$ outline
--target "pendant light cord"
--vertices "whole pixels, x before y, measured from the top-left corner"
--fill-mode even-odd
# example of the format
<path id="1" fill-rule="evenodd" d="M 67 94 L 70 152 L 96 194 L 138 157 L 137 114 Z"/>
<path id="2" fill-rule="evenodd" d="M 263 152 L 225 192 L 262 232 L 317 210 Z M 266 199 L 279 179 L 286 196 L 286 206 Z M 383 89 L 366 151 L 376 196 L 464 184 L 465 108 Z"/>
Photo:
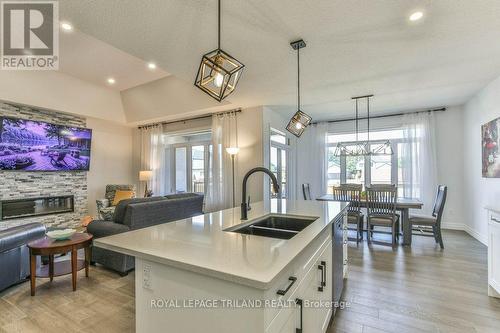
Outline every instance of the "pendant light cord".
<path id="1" fill-rule="evenodd" d="M 367 133 L 368 143 L 370 140 L 370 97 L 367 97 Z"/>
<path id="2" fill-rule="evenodd" d="M 298 93 L 297 100 L 298 110 L 300 110 L 300 48 L 298 48 L 297 51 L 297 73 L 298 77 L 297 84 Z"/>
<path id="3" fill-rule="evenodd" d="M 218 49 L 221 49 L 221 0 L 218 0 Z"/>
<path id="4" fill-rule="evenodd" d="M 358 99 L 356 99 L 355 102 L 355 107 L 356 119 L 355 123 L 356 135 L 356 141 L 358 141 L 358 131 L 359 133 L 358 126 L 359 117 L 358 114 Z"/>

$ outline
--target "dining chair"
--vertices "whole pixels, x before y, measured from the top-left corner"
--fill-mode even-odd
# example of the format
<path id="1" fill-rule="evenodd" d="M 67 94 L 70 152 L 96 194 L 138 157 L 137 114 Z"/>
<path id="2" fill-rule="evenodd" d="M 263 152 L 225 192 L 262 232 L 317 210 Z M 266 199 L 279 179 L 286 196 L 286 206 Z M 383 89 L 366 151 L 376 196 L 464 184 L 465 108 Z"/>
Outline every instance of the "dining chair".
<path id="1" fill-rule="evenodd" d="M 447 186 L 443 185 L 439 185 L 435 202 L 431 216 L 412 214 L 409 218 L 410 227 L 412 231 L 412 235 L 434 237 L 435 241 L 439 244 L 442 249 L 444 249 L 444 246 L 441 231 L 441 221 L 446 201 L 447 193 Z M 418 231 L 418 233 L 413 233 L 413 231 Z"/>
<path id="2" fill-rule="evenodd" d="M 304 200 L 312 200 L 310 189 L 310 185 L 309 183 L 306 183 L 302 184 L 302 189 Z"/>
<path id="3" fill-rule="evenodd" d="M 392 240 L 392 246 L 395 247 L 399 238 L 399 216 L 396 212 L 397 188 L 395 185 L 385 184 L 379 184 L 367 186 L 366 191 L 367 215 L 367 237 L 368 243 L 371 243 L 373 236 L 373 230 L 374 226 L 389 227 L 391 228 Z"/>
<path id="4" fill-rule="evenodd" d="M 348 229 L 351 230 L 356 230 L 356 244 L 363 240 L 363 228 L 364 216 L 361 212 L 361 200 L 362 184 L 340 184 L 342 185 L 332 186 L 332 192 L 333 200 L 346 202 L 350 203 L 348 207 L 347 213 L 348 219 L 348 224 L 352 224 L 356 225 L 356 229 Z"/>

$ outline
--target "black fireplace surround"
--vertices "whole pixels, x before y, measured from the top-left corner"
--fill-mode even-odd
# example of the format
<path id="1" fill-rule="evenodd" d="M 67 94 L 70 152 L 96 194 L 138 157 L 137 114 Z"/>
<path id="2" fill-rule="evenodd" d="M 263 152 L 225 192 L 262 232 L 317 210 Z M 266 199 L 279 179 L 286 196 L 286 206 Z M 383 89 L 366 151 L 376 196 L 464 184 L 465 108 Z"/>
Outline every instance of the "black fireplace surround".
<path id="1" fill-rule="evenodd" d="M 57 196 L 43 197 L 8 200 L 4 200 L 0 201 L 0 220 L 5 220 L 45 215 L 67 213 L 74 212 L 74 198 L 73 194 L 68 196 Z"/>

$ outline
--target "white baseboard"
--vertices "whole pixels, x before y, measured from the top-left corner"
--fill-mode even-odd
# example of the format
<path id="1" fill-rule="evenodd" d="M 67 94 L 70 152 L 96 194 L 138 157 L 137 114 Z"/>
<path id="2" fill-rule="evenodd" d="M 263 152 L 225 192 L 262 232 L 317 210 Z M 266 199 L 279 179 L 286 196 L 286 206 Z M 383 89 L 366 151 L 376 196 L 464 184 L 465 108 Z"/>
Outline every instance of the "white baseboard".
<path id="1" fill-rule="evenodd" d="M 469 226 L 463 223 L 459 223 L 447 222 L 443 221 L 441 225 L 443 230 L 444 229 L 457 230 L 461 230 L 466 232 L 471 236 L 482 243 L 483 244 L 487 246 L 487 237 L 486 235 L 482 235 L 473 229 Z"/>
<path id="2" fill-rule="evenodd" d="M 473 237 L 482 243 L 486 246 L 488 246 L 488 242 L 487 235 L 483 235 L 479 233 L 466 224 L 464 230 Z"/>
<path id="3" fill-rule="evenodd" d="M 459 230 L 465 231 L 466 229 L 464 228 L 466 228 L 465 224 L 461 223 L 457 223 L 447 222 L 443 221 L 441 225 L 442 229 Z"/>

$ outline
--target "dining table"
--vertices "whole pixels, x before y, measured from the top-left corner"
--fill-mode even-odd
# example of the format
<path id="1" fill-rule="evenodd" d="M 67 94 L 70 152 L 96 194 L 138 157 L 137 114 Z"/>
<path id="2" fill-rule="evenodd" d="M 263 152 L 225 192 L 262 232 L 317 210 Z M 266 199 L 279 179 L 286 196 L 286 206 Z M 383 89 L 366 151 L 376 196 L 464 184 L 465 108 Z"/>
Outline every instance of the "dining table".
<path id="1" fill-rule="evenodd" d="M 413 198 L 402 198 L 398 197 L 395 204 L 396 208 L 401 214 L 402 227 L 403 239 L 403 245 L 407 246 L 411 245 L 412 236 L 412 232 L 411 227 L 409 221 L 409 209 L 422 209 L 423 204 L 420 200 Z M 332 194 L 326 194 L 317 198 L 316 200 L 321 201 L 340 201 L 334 198 Z M 366 208 L 366 200 L 361 200 L 359 207 Z"/>

